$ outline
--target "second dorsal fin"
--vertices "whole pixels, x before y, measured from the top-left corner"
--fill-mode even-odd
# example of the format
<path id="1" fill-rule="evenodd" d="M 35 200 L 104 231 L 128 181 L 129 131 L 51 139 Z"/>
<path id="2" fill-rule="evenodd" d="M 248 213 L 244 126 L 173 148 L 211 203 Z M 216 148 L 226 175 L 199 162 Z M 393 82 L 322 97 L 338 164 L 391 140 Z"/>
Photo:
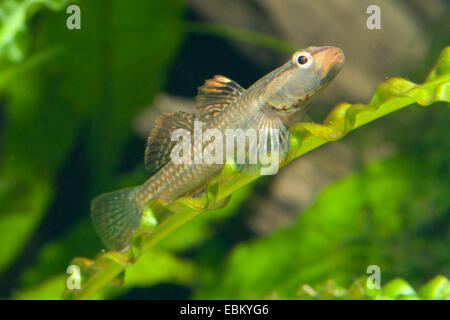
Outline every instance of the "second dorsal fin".
<path id="1" fill-rule="evenodd" d="M 216 75 L 211 79 L 205 80 L 204 84 L 198 88 L 198 94 L 196 98 L 201 119 L 206 119 L 214 117 L 217 113 L 221 112 L 225 106 L 229 104 L 245 92 L 245 89 L 234 81 L 224 76 Z"/>
<path id="2" fill-rule="evenodd" d="M 156 120 L 150 135 L 147 141 L 147 145 L 145 151 L 145 166 L 148 171 L 152 173 L 156 172 L 170 160 L 173 147 L 179 142 L 177 141 L 171 141 L 172 132 L 177 129 L 185 129 L 192 133 L 194 126 L 194 121 L 197 119 L 195 115 L 185 112 L 179 111 L 181 112 L 162 114 Z"/>

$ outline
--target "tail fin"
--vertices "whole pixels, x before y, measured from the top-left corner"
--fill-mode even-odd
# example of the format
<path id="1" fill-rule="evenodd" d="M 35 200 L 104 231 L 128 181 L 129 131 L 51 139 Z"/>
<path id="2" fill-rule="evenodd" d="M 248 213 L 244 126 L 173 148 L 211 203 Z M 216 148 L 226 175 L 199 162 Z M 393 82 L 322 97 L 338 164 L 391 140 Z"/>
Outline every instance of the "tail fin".
<path id="1" fill-rule="evenodd" d="M 91 203 L 91 217 L 93 221 L 94 227 L 97 233 L 109 250 L 120 250 L 125 248 L 130 242 L 132 235 L 138 228 L 141 222 L 142 210 L 137 204 L 133 198 L 138 188 L 129 188 L 103 194 L 95 198 Z"/>

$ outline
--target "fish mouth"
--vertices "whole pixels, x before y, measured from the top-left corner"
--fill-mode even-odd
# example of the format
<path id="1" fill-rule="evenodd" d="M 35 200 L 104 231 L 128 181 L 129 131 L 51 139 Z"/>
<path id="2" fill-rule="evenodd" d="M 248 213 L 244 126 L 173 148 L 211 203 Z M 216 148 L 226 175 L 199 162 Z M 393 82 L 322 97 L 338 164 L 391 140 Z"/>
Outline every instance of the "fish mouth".
<path id="1" fill-rule="evenodd" d="M 335 49 L 331 51 L 333 52 L 330 52 L 331 59 L 333 59 L 335 63 L 339 63 L 340 64 L 344 62 L 345 60 L 345 56 L 343 50 L 339 48 L 335 47 L 332 48 Z"/>
<path id="2" fill-rule="evenodd" d="M 323 66 L 324 72 L 324 73 L 329 80 L 327 81 L 330 81 L 339 73 L 342 68 L 345 61 L 345 56 L 342 50 L 338 49 L 341 51 L 339 52 L 335 52 L 334 54 L 330 56 L 330 59 L 328 65 Z"/>
<path id="3" fill-rule="evenodd" d="M 335 48 L 336 50 L 332 55 L 331 53 L 330 62 L 331 60 L 330 64 L 337 66 L 340 68 L 341 68 L 345 61 L 345 56 L 343 50 L 339 49 L 340 48 Z"/>
<path id="4" fill-rule="evenodd" d="M 311 53 L 315 61 L 319 63 L 321 67 L 322 71 L 324 75 L 331 73 L 330 75 L 336 75 L 341 69 L 345 61 L 345 56 L 343 50 L 337 47 L 326 46 L 326 47 L 312 48 Z"/>

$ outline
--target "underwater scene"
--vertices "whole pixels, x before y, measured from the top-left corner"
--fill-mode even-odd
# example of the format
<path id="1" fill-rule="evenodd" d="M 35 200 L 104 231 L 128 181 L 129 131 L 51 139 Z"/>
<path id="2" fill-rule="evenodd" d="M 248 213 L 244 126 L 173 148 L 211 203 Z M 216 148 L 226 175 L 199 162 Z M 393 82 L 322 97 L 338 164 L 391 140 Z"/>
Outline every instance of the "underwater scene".
<path id="1" fill-rule="evenodd" d="M 0 299 L 5 300 L 336 300 L 450 300 L 450 2 L 443 0 L 82 0 L 0 0 Z M 182 315 L 199 315 L 204 311 L 188 305 L 176 311 Z M 254 307 L 247 310 L 250 314 L 267 313 L 269 309 Z"/>

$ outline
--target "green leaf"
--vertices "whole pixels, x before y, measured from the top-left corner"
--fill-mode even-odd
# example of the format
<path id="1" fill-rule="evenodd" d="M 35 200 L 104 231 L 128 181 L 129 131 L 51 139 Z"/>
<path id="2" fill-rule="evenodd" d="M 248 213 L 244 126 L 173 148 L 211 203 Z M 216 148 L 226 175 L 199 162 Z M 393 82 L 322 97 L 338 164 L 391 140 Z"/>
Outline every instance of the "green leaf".
<path id="1" fill-rule="evenodd" d="M 37 160 L 43 153 L 58 156 L 58 152 L 46 151 L 45 146 L 54 151 L 60 147 L 48 143 L 49 139 L 44 141 L 40 140 L 41 133 L 47 129 L 49 124 L 47 115 L 43 111 L 44 117 L 40 119 L 37 111 L 42 95 L 42 87 L 39 82 L 38 69 L 44 64 L 56 58 L 60 52 L 57 48 L 38 50 L 38 54 L 32 54 L 30 58 L 20 62 L 15 61 L 24 59 L 24 53 L 18 51 L 16 37 L 18 33 L 26 29 L 27 19 L 43 7 L 49 7 L 55 10 L 61 10 L 64 1 L 24 1 L 20 2 L 8 0 L 0 4 L 0 61 L 4 54 L 11 55 L 13 51 L 16 56 L 10 57 L 15 63 L 1 60 L 0 83 L 1 92 L 7 93 L 6 114 L 8 120 L 2 130 L 2 151 L 4 155 L 0 168 L 0 226 L 3 243 L 2 253 L 0 257 L 0 272 L 4 270 L 18 254 L 47 209 L 54 193 L 52 189 L 52 176 L 49 172 L 47 166 L 36 165 Z M 54 112 L 49 107 L 46 111 Z"/>
<path id="2" fill-rule="evenodd" d="M 7 98 L 5 105 L 5 126 L 1 128 L 3 157 L 0 169 L 0 227 L 4 244 L 0 260 L 0 271 L 7 267 L 18 254 L 49 207 L 55 193 L 54 180 L 77 143 L 77 147 L 88 153 L 89 159 L 80 158 L 90 178 L 89 188 L 83 196 L 114 187 L 116 182 L 115 171 L 119 162 L 124 156 L 124 147 L 132 133 L 131 120 L 138 110 L 148 105 L 162 86 L 169 63 L 181 40 L 183 4 L 181 0 L 172 0 L 159 3 L 152 1 L 81 1 L 76 2 L 82 10 L 81 30 L 67 30 L 66 25 L 67 14 L 45 11 L 37 22 L 39 28 L 27 31 L 26 35 L 33 34 L 33 52 L 20 63 L 8 63 L 8 68 L 0 70 L 0 85 Z M 93 255 L 91 250 L 100 248 L 100 242 L 90 226 L 87 200 L 79 205 L 82 222 L 66 233 L 61 242 L 55 241 L 44 246 L 39 254 L 39 263 L 28 270 L 22 280 L 22 284 L 38 285 L 63 270 L 73 253 Z M 44 4 L 54 9 L 64 9 L 66 1 L 50 0 L 30 1 L 2 1 L 0 7 L 9 9 L 1 12 L 5 22 L 0 28 L 0 35 L 7 35 L 10 40 L 26 28 L 17 24 L 17 15 L 23 23 Z"/>
<path id="3" fill-rule="evenodd" d="M 450 297 L 450 283 L 446 277 L 438 275 L 423 286 L 419 289 L 418 294 L 422 299 L 445 299 Z"/>
<path id="4" fill-rule="evenodd" d="M 431 169 L 418 160 L 405 157 L 400 157 L 372 164 L 360 172 L 337 182 L 322 191 L 313 205 L 302 213 L 295 225 L 265 238 L 238 245 L 233 251 L 220 271 L 219 281 L 208 283 L 198 291 L 196 298 L 237 299 L 250 297 L 259 298 L 274 290 L 283 295 L 292 296 L 297 289 L 298 283 L 307 283 L 315 285 L 324 279 L 330 278 L 340 285 L 347 285 L 348 281 L 367 269 L 368 265 L 378 265 L 381 270 L 381 279 L 387 279 L 398 274 L 409 274 L 413 270 L 419 268 L 421 261 L 438 261 L 436 265 L 429 263 L 427 269 L 439 269 L 440 264 L 445 265 L 450 262 L 445 251 L 432 257 L 426 248 L 431 245 L 438 246 L 447 240 L 437 233 L 424 244 L 421 239 L 420 231 L 428 225 L 439 222 L 445 212 L 438 204 L 434 209 L 429 203 L 440 203 L 433 191 L 434 188 L 450 191 L 443 181 L 439 181 L 439 173 L 435 172 L 430 182 L 435 187 L 429 188 L 424 182 L 423 174 Z M 427 205 L 425 215 L 420 202 Z"/>
<path id="5" fill-rule="evenodd" d="M 159 1 L 142 1 L 138 0 L 126 1 L 117 0 L 111 1 L 100 1 L 100 7 L 90 9 L 92 1 L 86 1 L 84 12 L 94 15 L 91 24 L 86 25 L 81 31 L 92 38 L 92 28 L 96 28 L 100 31 L 95 39 L 101 46 L 92 52 L 93 56 L 88 58 L 99 62 L 98 71 L 102 74 L 99 102 L 98 107 L 93 108 L 92 118 L 89 134 L 88 149 L 93 181 L 103 182 L 101 186 L 94 186 L 94 193 L 107 191 L 104 187 L 111 188 L 115 179 L 113 175 L 122 156 L 123 148 L 131 134 L 132 119 L 138 111 L 149 105 L 156 94 L 160 89 L 164 80 L 163 76 L 168 69 L 170 61 L 177 49 L 181 39 L 183 27 L 181 21 L 184 6 L 181 0 Z M 81 43 L 77 52 L 87 50 Z M 130 48 L 140 48 L 137 50 L 130 50 Z M 85 71 L 90 74 L 90 69 Z M 86 60 L 80 60 L 81 64 Z M 126 10 L 127 14 L 122 13 Z"/>
<path id="6" fill-rule="evenodd" d="M 353 300 L 357 299 L 376 300 L 396 299 L 401 300 L 419 300 L 425 298 L 422 296 L 419 297 L 414 289 L 406 280 L 399 278 L 390 281 L 380 289 L 373 291 L 367 288 L 365 278 L 361 277 L 353 282 L 348 289 L 342 287 L 331 281 L 327 281 L 324 285 L 320 285 L 312 287 L 306 284 L 302 285 L 296 294 L 295 299 L 345 299 Z M 422 286 L 422 288 L 434 288 L 438 285 L 442 290 L 449 281 L 443 276 L 437 276 Z M 442 295 L 442 291 L 438 290 L 441 292 L 437 295 L 433 295 L 425 299 L 448 299 L 449 295 Z M 268 298 L 280 297 L 279 292 L 273 292 Z"/>
<path id="7" fill-rule="evenodd" d="M 16 62 L 25 59 L 25 54 L 23 45 L 20 41 L 20 35 L 26 35 L 27 24 L 27 20 L 43 6 L 59 12 L 68 2 L 67 0 L 26 0 L 22 1 L 14 0 L 3 0 L 0 6 L 0 62 L 3 58 L 7 58 L 7 60 Z"/>
<path id="8" fill-rule="evenodd" d="M 48 206 L 49 200 L 52 194 L 50 182 L 46 178 L 41 176 L 35 177 L 30 173 L 23 170 L 17 171 L 11 168 L 11 170 L 5 170 L 0 181 L 0 243 L 2 243 L 2 248 L 0 256 L 0 272 L 4 270 L 13 260 L 18 254 Z"/>
<path id="9" fill-rule="evenodd" d="M 400 297 L 401 296 L 415 296 L 416 294 L 415 290 L 409 285 L 409 283 L 402 279 L 398 278 L 395 279 L 391 281 L 382 288 L 382 294 L 391 298 L 395 299 Z"/>

